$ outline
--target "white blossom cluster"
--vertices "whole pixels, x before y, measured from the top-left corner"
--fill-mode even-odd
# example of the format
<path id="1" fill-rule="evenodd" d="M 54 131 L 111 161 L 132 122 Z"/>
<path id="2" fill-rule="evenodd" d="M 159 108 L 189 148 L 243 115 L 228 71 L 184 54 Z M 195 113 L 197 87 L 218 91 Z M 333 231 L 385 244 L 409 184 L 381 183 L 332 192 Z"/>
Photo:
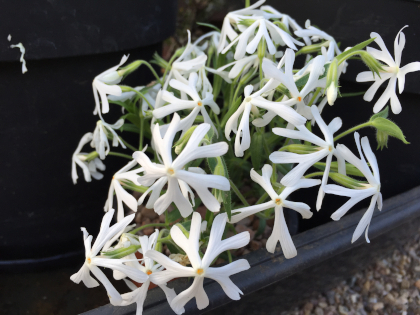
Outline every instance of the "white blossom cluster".
<path id="1" fill-rule="evenodd" d="M 332 36 L 306 22 L 304 29 L 292 18 L 267 5 L 261 0 L 246 8 L 228 13 L 224 19 L 222 29 L 209 32 L 192 42 L 188 32 L 188 44 L 176 52 L 169 62 L 156 55 L 155 62 L 164 70 L 161 78 L 144 60 L 124 66 L 129 56 L 124 56 L 119 64 L 95 77 L 93 83 L 95 110 L 100 119 L 93 133 L 85 133 L 73 155 L 72 178 L 77 183 L 77 164 L 82 170 L 86 181 L 102 178 L 105 167 L 102 161 L 110 154 L 131 160 L 113 176 L 104 208 L 105 212 L 100 231 L 93 245 L 91 235 L 83 228 L 86 258 L 82 268 L 70 278 L 78 284 L 82 280 L 87 287 L 96 287 L 98 283 L 90 272 L 105 286 L 112 304 L 120 306 L 137 303 L 137 315 L 141 314 L 149 286 L 154 283 L 163 290 L 173 311 L 182 315 L 186 303 L 194 297 L 199 310 L 207 307 L 210 301 L 202 285 L 205 277 L 215 280 L 232 300 L 238 300 L 242 292 L 228 277 L 251 267 L 246 259 L 232 260 L 231 250 L 247 246 L 251 235 L 246 231 L 229 237 L 228 227 L 251 215 L 258 215 L 265 219 L 274 218 L 273 231 L 266 244 L 267 252 L 274 253 L 278 244 L 286 258 L 294 258 L 297 252 L 285 220 L 284 208 L 295 210 L 305 219 L 312 218 L 309 204 L 289 200 L 289 195 L 299 189 L 319 186 L 316 208 L 320 212 L 326 193 L 351 198 L 330 216 L 337 221 L 362 199 L 371 198 L 371 203 L 353 234 L 353 243 L 365 232 L 368 243 L 368 230 L 375 207 L 382 208 L 381 185 L 378 164 L 367 137 L 361 139 L 357 130 L 367 126 L 376 128 L 379 147 L 387 146 L 388 135 L 407 143 L 399 127 L 387 119 L 388 109 L 383 110 L 389 100 L 394 115 L 402 110 L 395 88 L 398 79 L 399 92 L 403 92 L 406 73 L 420 70 L 420 61 L 400 67 L 405 38 L 401 29 L 395 41 L 395 59 L 391 56 L 379 34 L 371 32 L 371 40 L 342 51 Z M 338 82 L 348 65 L 347 59 L 358 54 L 370 69 L 357 75 L 357 82 L 375 81 L 363 97 L 367 101 L 371 101 L 382 83 L 389 79 L 388 86 L 373 107 L 374 115 L 365 123 L 338 134 L 343 122 L 339 116 L 326 123 L 321 115 L 326 104 L 333 105 L 340 95 Z M 249 205 L 229 173 L 229 165 L 248 167 L 256 193 L 261 187 L 265 193 L 255 205 Z M 165 223 L 149 225 L 158 229 L 148 237 L 135 234 L 146 226 L 129 226 L 135 214 L 126 215 L 125 210 L 135 213 L 140 204 L 166 217 Z M 143 64 L 148 66 L 157 79 L 152 84 L 132 88 L 120 84 L 124 78 Z M 99 267 L 111 268 L 116 280 L 124 280 L 131 291 L 120 295 Z M 167 283 L 180 276 L 194 279 L 188 290 L 176 293 Z M 110 112 L 110 104 L 122 107 L 123 115 L 115 124 L 106 123 L 101 115 Z M 359 157 L 336 141 L 349 134 L 354 134 Z M 140 135 L 139 146 L 133 146 L 122 138 L 121 131 Z M 207 208 L 206 221 L 195 210 L 198 202 Z M 222 255 L 229 263 L 221 267 L 212 265 Z M 111 146 L 133 151 L 130 155 L 111 151 Z M 82 154 L 83 146 L 89 143 L 95 151 Z M 172 207 L 180 214 L 174 219 L 168 211 Z M 161 252 L 164 245 L 172 253 L 169 257 Z M 235 197 L 234 193 L 245 206 L 230 202 Z M 381 49 L 365 47 L 374 41 Z M 304 66 L 298 67 L 295 58 L 301 58 Z M 117 224 L 110 226 L 115 211 Z M 142 192 L 136 200 L 131 191 Z M 314 166 L 319 172 L 307 174 Z M 314 133 L 313 128 L 319 128 L 321 135 Z M 257 160 L 265 164 L 261 169 Z M 328 183 L 331 178 L 338 184 Z"/>

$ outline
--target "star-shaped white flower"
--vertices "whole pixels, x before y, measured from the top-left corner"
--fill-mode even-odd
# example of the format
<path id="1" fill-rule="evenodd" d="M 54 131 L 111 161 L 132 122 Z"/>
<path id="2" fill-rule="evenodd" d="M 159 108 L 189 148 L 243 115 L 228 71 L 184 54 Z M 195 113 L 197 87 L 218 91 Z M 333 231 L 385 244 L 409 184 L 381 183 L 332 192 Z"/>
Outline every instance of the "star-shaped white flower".
<path id="1" fill-rule="evenodd" d="M 228 140 L 230 140 L 230 134 L 232 131 L 236 133 L 235 146 L 235 155 L 239 157 L 243 155 L 245 150 L 246 150 L 250 147 L 251 139 L 249 128 L 249 116 L 252 110 L 257 116 L 259 113 L 257 107 L 265 109 L 281 117 L 292 124 L 302 125 L 306 122 L 305 118 L 299 114 L 289 106 L 279 102 L 268 101 L 260 96 L 265 87 L 261 90 L 251 94 L 253 87 L 252 85 L 247 85 L 244 90 L 244 95 L 245 97 L 242 103 L 236 111 L 228 120 L 225 127 L 225 135 Z M 238 127 L 238 120 L 242 113 L 241 120 Z M 269 81 L 267 85 L 271 84 Z"/>
<path id="2" fill-rule="evenodd" d="M 226 46 L 222 52 L 224 55 L 233 45 L 237 43 L 237 45 L 234 56 L 234 60 L 239 60 L 245 57 L 245 53 L 252 54 L 257 50 L 259 42 L 264 38 L 270 55 L 275 55 L 276 51 L 275 43 L 285 47 L 285 45 L 297 51 L 296 45 L 304 45 L 304 44 L 296 40 L 286 32 L 268 20 L 262 17 L 254 16 L 248 18 L 255 20 L 250 26 L 237 37 L 227 46 Z M 256 35 L 255 32 L 258 27 Z"/>
<path id="3" fill-rule="evenodd" d="M 382 50 L 378 50 L 367 46 L 367 50 L 372 56 L 388 65 L 383 69 L 387 72 L 380 72 L 380 78 L 377 74 L 375 77 L 371 71 L 367 71 L 359 73 L 356 78 L 356 82 L 365 82 L 374 81 L 374 82 L 364 95 L 364 100 L 369 102 L 372 100 L 378 89 L 385 81 L 389 79 L 388 85 L 384 92 L 375 104 L 373 108 L 373 113 L 379 113 L 390 99 L 391 109 L 394 114 L 398 114 L 401 112 L 402 108 L 396 93 L 396 83 L 398 79 L 399 94 L 400 94 L 404 91 L 405 77 L 407 73 L 418 71 L 420 70 L 420 62 L 412 62 L 400 68 L 402 51 L 404 48 L 406 40 L 403 32 L 402 31 L 406 26 L 400 30 L 395 39 L 394 44 L 394 48 L 395 60 L 393 59 L 385 45 L 384 41 L 378 33 L 372 32 L 370 35 L 371 38 L 375 38 L 375 41 Z"/>
<path id="4" fill-rule="evenodd" d="M 106 167 L 98 157 L 89 162 L 86 162 L 87 153 L 81 152 L 83 146 L 90 142 L 93 138 L 93 134 L 89 132 L 84 135 L 81 139 L 79 143 L 77 148 L 73 154 L 72 159 L 72 179 L 74 184 L 76 184 L 78 178 L 76 165 L 82 168 L 85 180 L 90 183 L 92 177 L 98 180 L 102 179 L 104 175 L 97 171 L 99 170 L 104 171 Z"/>
<path id="5" fill-rule="evenodd" d="M 137 184 L 139 177 L 138 173 L 144 172 L 144 168 L 139 168 L 129 171 L 131 169 L 138 164 L 136 160 L 130 162 L 116 173 L 114 175 L 112 179 L 108 194 L 108 197 L 103 210 L 107 211 L 113 207 L 114 192 L 115 192 L 118 206 L 117 219 L 118 222 L 124 218 L 124 214 L 123 201 L 132 211 L 137 212 L 137 201 L 132 194 L 128 193 L 122 186 L 122 182 L 127 180 L 132 182 L 135 186 Z"/>
<path id="6" fill-rule="evenodd" d="M 166 268 L 164 271 L 150 275 L 151 281 L 157 284 L 166 283 L 174 278 L 187 277 L 194 277 L 193 284 L 186 290 L 180 293 L 172 301 L 170 305 L 177 313 L 181 311 L 186 303 L 195 297 L 198 309 L 203 309 L 209 305 L 209 299 L 203 287 L 204 278 L 209 278 L 218 282 L 228 297 L 234 300 L 239 300 L 242 292 L 229 278 L 232 275 L 251 268 L 248 261 L 244 259 L 240 259 L 221 267 L 210 267 L 210 265 L 217 256 L 225 251 L 242 247 L 248 244 L 250 239 L 249 232 L 242 232 L 224 240 L 222 238 L 226 224 L 227 214 L 223 213 L 216 216 L 213 222 L 208 245 L 202 259 L 199 254 L 199 243 L 200 235 L 201 217 L 199 213 L 195 212 L 192 217 L 191 226 L 188 239 L 177 226 L 173 226 L 170 231 L 172 240 L 185 251 L 191 263 L 192 267 L 187 267 L 180 265 L 161 253 L 151 250 L 146 252 L 146 256 L 154 260 Z"/>
<path id="7" fill-rule="evenodd" d="M 94 131 L 93 136 L 91 143 L 91 147 L 94 148 L 98 152 L 100 159 L 104 160 L 106 156 L 110 152 L 110 147 L 107 135 L 107 133 L 112 133 L 112 146 L 117 148 L 118 143 L 125 149 L 126 147 L 119 137 L 115 131 L 121 128 L 124 123 L 124 119 L 119 119 L 116 123 L 111 125 L 102 120 L 97 121 L 97 125 Z"/>
<path id="8" fill-rule="evenodd" d="M 115 210 L 111 209 L 104 215 L 101 225 L 100 231 L 92 247 L 92 240 L 93 236 L 88 234 L 85 228 L 80 229 L 83 230 L 86 260 L 80 270 L 69 278 L 76 283 L 80 283 L 81 281 L 89 288 L 98 286 L 99 284 L 95 279 L 91 277 L 90 272 L 92 272 L 95 276 L 104 286 L 111 300 L 117 303 L 122 303 L 122 297 L 114 287 L 99 267 L 103 267 L 122 272 L 130 278 L 137 282 L 143 283 L 149 278 L 141 271 L 123 264 L 127 262 L 126 260 L 120 259 L 112 259 L 105 256 L 98 255 L 102 248 L 102 252 L 108 249 L 104 245 L 117 234 L 122 232 L 127 225 L 134 219 L 134 214 L 128 216 L 119 222 L 110 227 L 110 224 Z"/>
<path id="9" fill-rule="evenodd" d="M 299 154 L 288 152 L 274 152 L 268 157 L 272 162 L 277 164 L 290 163 L 300 163 L 295 167 L 281 179 L 281 183 L 286 186 L 293 186 L 299 181 L 307 170 L 315 163 L 326 157 L 326 166 L 319 192 L 317 202 L 317 211 L 321 208 L 322 202 L 324 195 L 323 188 L 327 182 L 332 159 L 333 155 L 337 157 L 340 173 L 345 174 L 345 165 L 344 160 L 334 148 L 334 134 L 342 125 L 342 120 L 338 117 L 333 119 L 327 127 L 320 115 L 317 107 L 314 104 L 311 108 L 312 114 L 323 134 L 325 139 L 320 138 L 311 132 L 303 125 L 297 126 L 297 130 L 292 130 L 285 128 L 273 128 L 273 133 L 283 137 L 307 141 L 320 147 L 316 153 L 303 154 Z"/>
<path id="10" fill-rule="evenodd" d="M 100 113 L 100 103 L 98 95 L 99 94 L 102 104 L 102 113 L 109 113 L 109 103 L 107 97 L 107 93 L 108 95 L 121 96 L 122 92 L 121 88 L 117 84 L 121 82 L 122 78 L 116 70 L 123 64 L 125 63 L 129 56 L 124 55 L 118 65 L 111 68 L 103 72 L 95 77 L 92 84 L 94 97 L 96 106 L 95 105 L 94 115 Z"/>
<path id="11" fill-rule="evenodd" d="M 192 126 L 199 112 L 203 116 L 204 122 L 210 124 L 217 135 L 217 130 L 205 108 L 206 105 L 210 107 L 216 114 L 220 114 L 220 109 L 213 99 L 213 94 L 206 92 L 204 98 L 201 98 L 196 88 L 198 77 L 196 73 L 191 73 L 188 81 L 188 85 L 173 79 L 170 82 L 170 86 L 188 95 L 192 100 L 179 99 L 171 93 L 167 91 L 163 91 L 162 96 L 163 100 L 170 104 L 155 109 L 153 112 L 154 117 L 158 119 L 165 117 L 175 112 L 187 109 L 191 109 L 191 113 L 182 120 L 182 124 L 180 129 L 184 132 Z"/>
<path id="12" fill-rule="evenodd" d="M 251 171 L 251 179 L 262 187 L 268 194 L 272 200 L 264 203 L 231 211 L 233 215 L 229 223 L 236 223 L 245 218 L 256 213 L 272 208 L 275 208 L 275 219 L 272 234 L 268 239 L 266 245 L 267 252 L 274 253 L 277 243 L 280 242 L 281 247 L 286 258 L 292 258 L 296 256 L 297 252 L 288 229 L 283 212 L 283 207 L 292 209 L 300 213 L 304 219 L 311 218 L 313 214 L 307 204 L 299 202 L 294 202 L 286 200 L 289 195 L 300 188 L 307 188 L 319 185 L 322 181 L 315 179 L 300 179 L 295 185 L 285 188 L 280 194 L 276 193 L 270 182 L 273 169 L 270 165 L 266 164 L 262 169 L 262 177 L 253 169 Z"/>
<path id="13" fill-rule="evenodd" d="M 306 96 L 319 86 L 318 78 L 324 70 L 324 64 L 325 60 L 323 56 L 316 56 L 311 64 L 311 70 L 307 81 L 304 87 L 300 91 L 296 85 L 295 80 L 301 78 L 293 76 L 293 67 L 295 59 L 295 53 L 288 48 L 285 53 L 285 72 L 278 68 L 271 62 L 268 60 L 264 59 L 262 66 L 265 77 L 272 78 L 286 86 L 292 98 L 279 102 L 288 106 L 296 105 L 296 111 L 308 119 L 312 119 L 313 117 L 309 108 L 305 103 L 304 100 Z"/>
<path id="14" fill-rule="evenodd" d="M 281 22 L 285 25 L 287 29 L 291 29 L 290 28 L 294 31 L 302 30 L 302 28 L 293 18 L 286 14 L 282 13 L 281 13 L 272 7 L 268 5 L 265 5 L 260 8 L 264 13 L 264 17 L 267 19 L 271 19 L 275 18 L 277 19 L 281 19 Z M 303 35 L 302 39 L 304 40 L 306 45 L 311 45 L 312 43 L 309 37 Z"/>
<path id="15" fill-rule="evenodd" d="M 248 7 L 238 10 L 230 12 L 226 15 L 224 19 L 220 36 L 220 40 L 218 44 L 217 51 L 220 54 L 228 44 L 227 39 L 232 41 L 238 36 L 237 32 L 233 29 L 232 25 L 238 25 L 241 16 L 249 15 L 254 14 L 258 14 L 262 16 L 264 14 L 260 10 L 256 10 L 259 6 L 265 2 L 265 0 L 261 0 Z"/>
<path id="16" fill-rule="evenodd" d="M 154 207 L 155 213 L 162 214 L 169 206 L 173 201 L 180 211 L 183 217 L 190 215 L 193 210 L 188 198 L 188 193 L 192 193 L 190 187 L 195 190 L 203 203 L 211 212 L 218 212 L 220 208 L 220 204 L 208 189 L 213 188 L 225 191 L 230 190 L 230 185 L 228 179 L 222 176 L 202 173 L 205 172 L 198 168 L 191 168 L 184 170 L 185 165 L 194 160 L 202 158 L 217 157 L 226 153 L 228 149 L 227 143 L 221 142 L 208 145 L 200 146 L 201 142 L 209 130 L 211 125 L 204 123 L 196 127 L 184 149 L 174 161 L 172 158 L 171 149 L 173 145 L 173 140 L 176 133 L 179 129 L 180 121 L 179 115 L 175 113 L 171 123 L 162 139 L 159 125 L 155 125 L 153 132 L 153 138 L 156 147 L 156 151 L 160 154 L 163 164 L 155 164 L 151 162 L 147 155 L 142 152 L 134 152 L 133 157 L 144 169 L 146 174 L 138 179 L 138 183 L 144 186 L 148 186 L 152 185 L 142 196 L 138 201 L 140 205 L 151 190 L 152 192 L 146 207 Z M 160 196 L 160 192 L 166 183 L 169 185 L 166 193 Z"/>
<path id="17" fill-rule="evenodd" d="M 141 315 L 143 311 L 143 307 L 151 281 L 149 276 L 162 271 L 163 267 L 155 262 L 154 260 L 143 255 L 142 263 L 135 259 L 135 255 L 131 254 L 131 261 L 126 264 L 141 271 L 149 278 L 139 287 L 129 280 L 125 279 L 125 275 L 121 273 L 117 273 L 117 279 L 122 279 L 132 291 L 128 293 L 122 294 L 122 303 L 116 303 L 111 299 L 111 304 L 122 306 L 129 305 L 135 303 L 137 304 L 136 311 L 136 315 Z M 143 254 L 150 250 L 154 250 L 156 246 L 158 237 L 159 231 L 155 229 L 155 232 L 148 237 L 144 236 L 139 237 L 139 244 L 141 247 L 138 251 Z M 164 292 L 169 303 L 169 305 L 176 296 L 175 290 L 167 287 L 166 283 L 161 284 L 157 284 Z M 133 243 L 132 238 L 127 243 L 129 245 Z M 184 312 L 183 308 L 182 310 L 180 314 Z M 126 234 L 121 236 L 124 238 Z"/>
<path id="18" fill-rule="evenodd" d="M 351 189 L 332 184 L 326 185 L 324 189 L 325 193 L 351 197 L 348 201 L 330 216 L 334 220 L 338 220 L 347 213 L 347 211 L 357 203 L 366 198 L 372 197 L 371 202 L 368 209 L 365 213 L 357 226 L 352 238 L 352 243 L 354 242 L 365 232 L 366 241 L 369 243 L 368 234 L 368 230 L 375 206 L 376 202 L 380 211 L 382 208 L 382 195 L 380 191 L 381 187 L 379 170 L 376 158 L 371 148 L 367 137 L 363 137 L 360 144 L 360 136 L 356 131 L 354 135 L 360 159 L 355 156 L 345 145 L 339 144 L 337 145 L 336 149 L 342 157 L 361 171 L 368 181 L 362 188 L 355 189 Z M 365 155 L 370 165 L 368 165 L 364 157 Z M 361 146 L 362 146 L 364 154 L 362 153 Z M 369 166 L 373 169 L 373 173 L 369 167 Z"/>
<path id="19" fill-rule="evenodd" d="M 296 36 L 303 37 L 311 37 L 313 41 L 318 41 L 319 39 L 323 39 L 329 41 L 329 46 L 327 54 L 329 61 L 333 59 L 335 54 L 337 55 L 341 54 L 341 51 L 338 46 L 334 38 L 325 32 L 321 30 L 310 25 L 309 19 L 305 24 L 306 28 L 306 29 L 297 30 L 294 32 Z"/>

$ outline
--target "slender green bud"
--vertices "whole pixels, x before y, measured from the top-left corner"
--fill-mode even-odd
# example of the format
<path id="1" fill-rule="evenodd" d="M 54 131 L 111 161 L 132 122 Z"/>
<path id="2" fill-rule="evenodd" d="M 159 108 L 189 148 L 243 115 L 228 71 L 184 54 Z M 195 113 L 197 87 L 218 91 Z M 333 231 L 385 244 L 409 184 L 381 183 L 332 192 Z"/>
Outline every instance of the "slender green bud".
<path id="1" fill-rule="evenodd" d="M 141 60 L 137 60 L 124 67 L 120 68 L 117 72 L 121 77 L 125 77 L 129 75 L 131 73 L 135 71 L 142 63 L 142 61 Z"/>
<path id="2" fill-rule="evenodd" d="M 327 85 L 326 83 L 327 89 L 327 97 L 328 103 L 329 105 L 333 105 L 337 97 L 338 87 L 338 61 L 335 57 L 328 68 L 327 77 Z"/>
<path id="3" fill-rule="evenodd" d="M 115 259 L 120 259 L 125 257 L 136 252 L 142 246 L 138 245 L 130 245 L 130 246 L 117 249 L 109 251 L 103 252 L 100 253 L 108 258 Z"/>
<path id="4" fill-rule="evenodd" d="M 243 25 L 247 27 L 251 26 L 255 21 L 255 19 L 240 19 L 238 23 L 239 25 Z"/>
<path id="5" fill-rule="evenodd" d="M 264 38 L 265 37 L 262 37 L 258 45 L 257 53 L 258 55 L 259 60 L 261 60 L 265 57 L 266 47 L 266 42 Z"/>
<path id="6" fill-rule="evenodd" d="M 330 171 L 329 176 L 329 177 L 336 182 L 345 187 L 352 189 L 362 189 L 366 186 L 366 182 L 359 181 L 357 180 L 342 174 L 331 172 Z"/>
<path id="7" fill-rule="evenodd" d="M 285 146 L 283 150 L 286 150 L 293 153 L 302 154 L 306 154 L 313 153 L 317 151 L 319 151 L 319 147 L 310 145 L 298 144 L 291 144 L 286 146 Z"/>
<path id="8" fill-rule="evenodd" d="M 278 26 L 278 27 L 290 35 L 292 35 L 290 31 L 284 23 L 280 21 L 276 21 L 272 23 Z"/>
<path id="9" fill-rule="evenodd" d="M 198 126 L 192 126 L 192 127 L 188 129 L 186 133 L 175 143 L 173 147 L 175 147 L 175 153 L 179 155 L 185 147 L 187 144 L 192 134 L 196 128 Z"/>
<path id="10" fill-rule="evenodd" d="M 296 56 L 302 54 L 311 54 L 321 52 L 321 47 L 328 47 L 329 45 L 329 41 L 324 41 L 324 42 L 316 44 L 305 46 L 302 48 L 297 52 L 296 51 Z"/>
<path id="11" fill-rule="evenodd" d="M 363 173 L 357 168 L 353 165 L 349 163 L 347 163 L 345 164 L 346 170 L 346 174 L 349 175 L 361 177 L 364 177 Z M 324 171 L 326 167 L 326 163 L 324 162 L 316 162 L 313 166 L 318 169 Z M 331 172 L 338 172 L 338 162 L 334 161 L 335 162 L 331 162 L 330 169 Z"/>

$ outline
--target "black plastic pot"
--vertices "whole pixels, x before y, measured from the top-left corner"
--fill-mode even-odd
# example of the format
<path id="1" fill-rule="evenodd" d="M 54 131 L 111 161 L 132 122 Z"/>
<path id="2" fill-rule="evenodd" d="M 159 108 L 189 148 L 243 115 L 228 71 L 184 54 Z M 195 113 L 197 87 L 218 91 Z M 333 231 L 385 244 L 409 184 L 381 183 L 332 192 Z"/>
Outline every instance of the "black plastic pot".
<path id="1" fill-rule="evenodd" d="M 92 115 L 94 104 L 91 82 L 96 75 L 118 63 L 124 54 L 131 54 L 128 62 L 138 59 L 150 60 L 153 54 L 161 51 L 161 42 L 174 32 L 177 2 L 173 0 L 139 1 L 103 1 L 99 3 L 82 1 L 49 1 L 31 4 L 24 1 L 2 1 L 2 18 L 0 23 L 0 84 L 2 123 L 0 127 L 0 136 L 2 145 L 0 182 L 2 188 L 0 218 L 0 270 L 20 270 L 71 264 L 74 257 L 79 261 L 83 259 L 80 227 L 84 226 L 92 233 L 97 233 L 109 184 L 108 180 L 85 182 L 80 171 L 78 184 L 74 187 L 71 177 L 71 157 L 81 137 L 87 132 L 93 132 L 98 117 Z M 153 79 L 148 70 L 140 70 L 123 82 L 130 84 L 146 84 Z M 9 44 L 23 43 L 26 49 L 27 73 L 21 74 L 20 53 L 18 49 L 10 49 Z M 106 169 L 105 174 L 111 174 L 119 168 L 114 156 L 105 160 Z M 106 121 L 114 123 L 121 113 L 119 108 L 105 116 Z M 6 39 L 9 33 L 13 36 L 10 42 Z"/>
<path id="2" fill-rule="evenodd" d="M 294 236 L 294 242 L 297 248 L 298 254 L 295 258 L 287 260 L 279 249 L 273 255 L 262 249 L 242 257 L 249 261 L 251 269 L 232 276 L 232 280 L 244 293 L 240 301 L 232 301 L 226 296 L 218 283 L 207 279 L 204 284 L 205 289 L 210 301 L 210 305 L 202 311 L 197 310 L 194 299 L 185 306 L 186 314 L 259 314 L 263 309 L 266 314 L 278 314 L 294 306 L 314 292 L 327 290 L 340 281 L 362 269 L 375 260 L 390 254 L 398 246 L 402 245 L 418 231 L 420 220 L 420 186 L 409 191 L 393 197 L 385 201 L 384 206 L 381 212 L 376 210 L 369 229 L 370 244 L 366 243 L 363 237 L 351 245 L 352 234 L 363 214 L 363 210 L 344 217 L 339 222 L 331 222 Z M 173 314 L 162 291 L 158 288 L 149 291 L 144 308 L 144 315 L 161 314 Z M 130 315 L 135 314 L 136 308 L 135 304 L 125 307 L 115 307 L 110 304 L 82 314 L 91 315 Z M 184 278 L 169 283 L 168 287 L 173 287 L 178 294 L 190 286 L 192 282 Z"/>

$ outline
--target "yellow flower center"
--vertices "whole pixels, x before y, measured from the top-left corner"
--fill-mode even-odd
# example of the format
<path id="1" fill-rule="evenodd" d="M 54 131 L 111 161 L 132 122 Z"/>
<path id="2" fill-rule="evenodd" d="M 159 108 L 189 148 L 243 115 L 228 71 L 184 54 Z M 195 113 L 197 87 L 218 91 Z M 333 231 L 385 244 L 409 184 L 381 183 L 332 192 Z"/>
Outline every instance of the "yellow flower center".
<path id="1" fill-rule="evenodd" d="M 277 198 L 275 201 L 275 202 L 277 205 L 281 205 L 282 202 L 280 198 Z"/>
<path id="2" fill-rule="evenodd" d="M 152 273 L 152 271 L 150 270 L 148 270 L 146 271 L 147 275 L 153 274 Z"/>
<path id="3" fill-rule="evenodd" d="M 198 101 L 197 104 L 198 106 L 202 106 L 202 102 L 200 101 Z"/>
<path id="4" fill-rule="evenodd" d="M 175 174 L 175 172 L 173 168 L 168 168 L 167 173 L 167 174 L 171 175 L 171 176 Z"/>
<path id="5" fill-rule="evenodd" d="M 245 102 L 251 102 L 252 98 L 251 97 L 247 97 L 246 99 L 245 97 Z"/>
<path id="6" fill-rule="evenodd" d="M 91 258 L 87 258 L 88 265 L 89 264 L 91 263 Z"/>
<path id="7" fill-rule="evenodd" d="M 204 271 L 204 270 L 200 268 L 196 270 L 196 272 L 198 275 L 202 275 Z"/>
<path id="8" fill-rule="evenodd" d="M 300 96 L 296 99 L 300 102 L 302 101 L 302 97 Z"/>
<path id="9" fill-rule="evenodd" d="M 328 148 L 331 153 L 333 151 L 333 147 L 332 146 L 328 146 L 330 147 Z"/>

